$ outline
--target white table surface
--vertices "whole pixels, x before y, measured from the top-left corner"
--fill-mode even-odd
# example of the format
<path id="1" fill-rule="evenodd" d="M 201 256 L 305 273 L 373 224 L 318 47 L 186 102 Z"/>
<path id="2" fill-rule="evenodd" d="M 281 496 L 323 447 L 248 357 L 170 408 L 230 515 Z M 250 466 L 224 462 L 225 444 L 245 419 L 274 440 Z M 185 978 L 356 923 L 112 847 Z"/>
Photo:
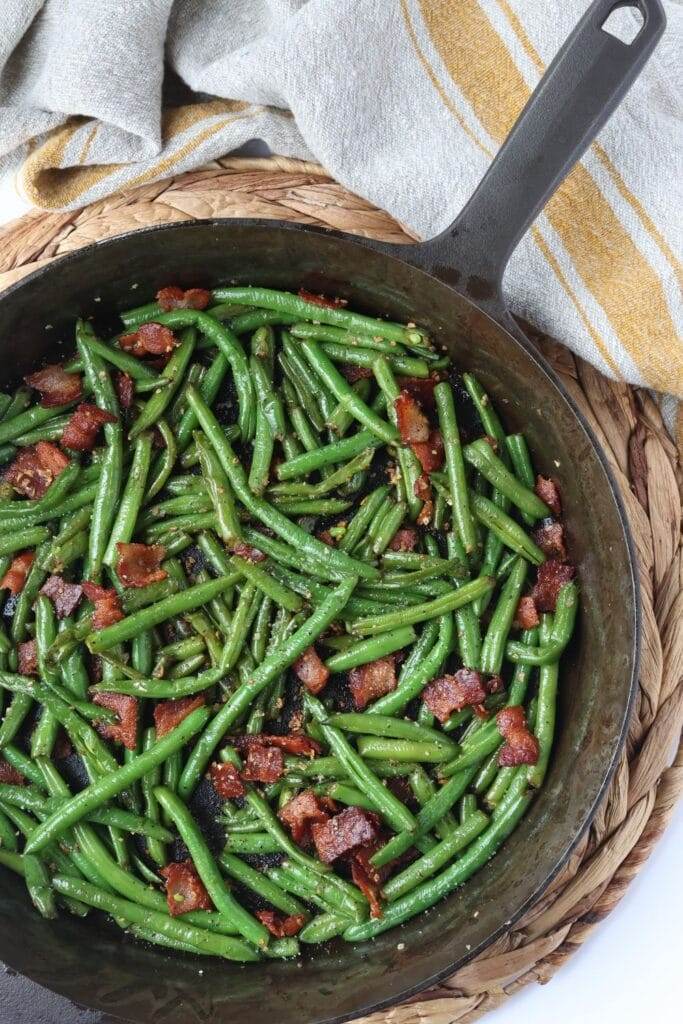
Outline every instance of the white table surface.
<path id="1" fill-rule="evenodd" d="M 681 975 L 683 968 L 683 803 L 678 809 L 671 826 L 615 911 L 596 929 L 592 936 L 546 987 L 528 986 L 502 1007 L 485 1018 L 488 1024 L 672 1024 L 683 1019 L 680 1007 Z M 45 1008 L 37 985 L 28 1006 L 25 987 L 18 979 L 0 972 L 0 1024 L 58 1024 L 59 1019 Z M 0 180 L 0 225 L 22 214 L 28 207 L 16 194 L 11 180 Z M 84 1012 L 82 1024 L 93 1024 L 97 1016 Z"/>

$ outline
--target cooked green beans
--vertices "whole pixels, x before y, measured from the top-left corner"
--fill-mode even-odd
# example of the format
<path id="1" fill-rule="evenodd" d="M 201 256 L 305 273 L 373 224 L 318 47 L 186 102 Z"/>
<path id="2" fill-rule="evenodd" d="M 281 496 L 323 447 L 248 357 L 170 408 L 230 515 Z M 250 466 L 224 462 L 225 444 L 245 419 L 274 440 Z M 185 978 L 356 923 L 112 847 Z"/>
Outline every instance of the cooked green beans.
<path id="1" fill-rule="evenodd" d="M 323 298 L 241 285 L 213 291 L 172 289 L 121 316 L 132 337 L 95 337 L 90 321 L 76 323 L 76 354 L 63 368 L 80 377 L 83 401 L 45 409 L 27 386 L 0 397 L 0 567 L 7 623 L 0 627 L 0 769 L 0 865 L 23 876 L 29 900 L 44 917 L 102 909 L 134 937 L 182 953 L 249 961 L 296 956 L 302 944 L 365 940 L 429 907 L 483 865 L 518 822 L 551 767 L 562 654 L 572 636 L 580 593 L 571 568 L 545 564 L 546 531 L 530 532 L 551 510 L 538 496 L 532 459 L 523 435 L 507 433 L 480 382 L 466 373 L 464 401 L 455 369 L 420 327 L 361 315 Z M 537 763 L 499 767 L 503 743 L 495 712 L 520 706 L 539 746 Z M 72 786 L 59 772 L 65 739 L 88 784 Z M 537 608 L 550 607 L 537 630 L 518 629 Z M 46 471 L 34 489 L 32 458 Z M 58 453 L 66 429 L 76 447 Z M 97 424 L 93 403 L 112 421 Z"/>

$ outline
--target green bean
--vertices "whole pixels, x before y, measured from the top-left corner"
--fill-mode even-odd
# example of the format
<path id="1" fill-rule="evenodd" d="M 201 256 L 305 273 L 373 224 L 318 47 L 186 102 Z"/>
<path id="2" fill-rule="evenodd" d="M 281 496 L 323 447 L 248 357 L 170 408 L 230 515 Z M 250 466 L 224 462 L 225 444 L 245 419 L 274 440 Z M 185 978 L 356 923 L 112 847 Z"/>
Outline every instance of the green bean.
<path id="1" fill-rule="evenodd" d="M 495 454 L 486 439 L 478 439 L 465 447 L 462 452 L 466 460 L 480 472 L 496 489 L 507 497 L 523 513 L 535 520 L 550 515 L 550 509 L 533 491 L 518 480 Z"/>
<path id="2" fill-rule="evenodd" d="M 489 577 L 480 577 L 465 584 L 460 588 L 428 602 L 380 615 L 373 616 L 356 620 L 350 624 L 350 631 L 359 635 L 377 634 L 395 628 L 429 620 L 467 604 L 493 588 L 495 580 Z"/>
<path id="3" fill-rule="evenodd" d="M 482 812 L 475 809 L 468 817 L 466 821 L 430 850 L 383 885 L 383 894 L 390 903 L 403 896 L 425 880 L 433 875 L 451 860 L 454 856 L 472 843 L 488 826 L 489 818 Z"/>
<path id="4" fill-rule="evenodd" d="M 452 390 L 448 382 L 442 382 L 435 387 L 434 396 L 439 417 L 439 422 L 444 443 L 444 449 L 453 509 L 453 518 L 466 554 L 472 555 L 476 547 L 476 538 L 466 481 L 465 468 Z"/>
<path id="5" fill-rule="evenodd" d="M 522 642 L 513 641 L 507 644 L 506 657 L 510 660 L 521 664 L 546 666 L 557 662 L 571 638 L 578 610 L 579 598 L 578 588 L 573 581 L 562 586 L 557 597 L 554 625 L 548 643 L 538 648 L 530 647 Z"/>
<path id="6" fill-rule="evenodd" d="M 335 342 L 324 342 L 319 346 L 331 361 L 347 365 L 355 365 L 370 369 L 377 358 L 377 352 L 370 348 L 349 348 Z M 430 371 L 430 365 L 423 359 L 391 352 L 381 356 L 387 363 L 398 374 L 420 378 L 428 378 Z"/>
<path id="7" fill-rule="evenodd" d="M 383 485 L 375 490 L 362 501 L 358 511 L 349 524 L 347 529 L 339 543 L 339 548 L 344 551 L 352 551 L 357 544 L 362 540 L 366 533 L 370 524 L 389 494 L 389 486 Z"/>
<path id="8" fill-rule="evenodd" d="M 522 434 L 505 436 L 505 444 L 516 478 L 528 489 L 534 492 L 535 482 L 535 477 L 526 441 Z M 523 512 L 522 517 L 528 525 L 533 525 L 534 517 Z"/>
<path id="9" fill-rule="evenodd" d="M 463 376 L 463 382 L 477 410 L 486 434 L 494 439 L 502 448 L 505 444 L 505 431 L 492 405 L 489 397 L 473 375 L 466 373 Z"/>
<path id="10" fill-rule="evenodd" d="M 344 574 L 355 574 L 371 579 L 376 577 L 377 571 L 373 568 L 350 558 L 342 551 L 330 548 L 308 534 L 289 520 L 271 505 L 251 493 L 245 476 L 230 444 L 220 432 L 220 428 L 211 411 L 193 388 L 188 393 L 188 403 L 194 408 L 200 423 L 213 447 L 233 487 L 235 494 L 249 512 L 280 535 L 284 539 L 305 554 L 318 559 L 327 560 L 330 565 Z"/>
<path id="11" fill-rule="evenodd" d="M 252 448 L 252 457 L 248 479 L 248 483 L 252 493 L 261 495 L 268 485 L 271 465 L 274 449 L 274 436 L 262 406 L 259 402 L 256 412 L 256 424 L 254 440 Z"/>
<path id="12" fill-rule="evenodd" d="M 0 423 L 0 444 L 4 444 L 9 441 L 13 441 L 29 431 L 39 427 L 54 417 L 60 415 L 70 409 L 75 403 L 71 402 L 66 404 L 54 407 L 45 407 L 41 405 L 36 405 L 11 417 L 4 417 Z"/>
<path id="13" fill-rule="evenodd" d="M 0 865 L 6 867 L 22 877 L 25 877 L 25 862 L 22 855 L 0 848 Z M 348 923 L 348 918 L 344 918 L 344 928 Z"/>
<path id="14" fill-rule="evenodd" d="M 425 728 L 409 720 L 397 719 L 387 715 L 377 714 L 372 715 L 357 713 L 336 713 L 328 719 L 329 724 L 345 731 L 370 736 L 406 740 L 438 746 L 449 755 L 457 753 L 458 747 L 452 740 L 435 730 Z"/>
<path id="15" fill-rule="evenodd" d="M 40 595 L 35 602 L 35 634 L 39 675 L 48 686 L 55 686 L 57 682 L 57 674 L 47 665 L 46 658 L 47 651 L 57 634 L 57 623 L 53 604 L 46 596 Z M 33 758 L 50 756 L 57 737 L 58 723 L 47 707 L 43 707 L 40 720 L 34 730 L 31 742 L 31 754 Z"/>
<path id="16" fill-rule="evenodd" d="M 501 670 L 508 636 L 526 578 L 527 564 L 523 558 L 518 558 L 502 589 L 498 602 L 493 614 L 482 646 L 480 663 L 482 672 L 491 675 L 498 675 Z"/>
<path id="17" fill-rule="evenodd" d="M 32 395 L 31 388 L 24 386 L 19 386 L 11 397 L 6 395 L 4 396 L 3 403 L 4 408 L 0 419 L 2 421 L 11 419 L 27 408 L 30 404 Z M 8 397 L 10 401 L 5 401 Z"/>
<path id="18" fill-rule="evenodd" d="M 558 661 L 541 666 L 539 670 L 536 715 L 534 731 L 539 744 L 539 755 L 536 764 L 529 768 L 528 781 L 533 788 L 541 788 L 548 768 L 554 735 L 556 719 L 557 692 L 559 677 L 559 666 Z M 542 616 L 540 630 L 540 640 L 541 646 L 550 641 L 553 633 L 553 616 L 546 614 Z"/>
<path id="19" fill-rule="evenodd" d="M 488 499 L 481 495 L 470 493 L 470 501 L 473 512 L 479 521 L 498 536 L 504 545 L 534 564 L 538 565 L 545 561 L 545 555 L 541 550 L 519 525 L 504 512 Z"/>
<path id="20" fill-rule="evenodd" d="M 523 795 L 511 804 L 506 814 L 492 821 L 460 858 L 433 879 L 422 882 L 418 887 L 387 906 L 381 918 L 376 918 L 362 924 L 352 925 L 343 933 L 347 941 L 363 941 L 407 920 L 436 903 L 468 878 L 489 860 L 508 836 L 528 808 L 530 797 Z"/>
<path id="21" fill-rule="evenodd" d="M 180 795 L 186 799 L 190 796 L 213 751 L 232 724 L 243 714 L 262 690 L 281 672 L 292 664 L 320 635 L 341 612 L 357 582 L 356 577 L 347 577 L 329 595 L 299 628 L 279 644 L 254 671 L 249 679 L 240 685 L 216 714 L 194 748 L 185 766 L 179 787 Z"/>
<path id="22" fill-rule="evenodd" d="M 216 515 L 217 531 L 222 539 L 226 544 L 231 545 L 241 537 L 242 533 L 235 505 L 235 500 L 230 483 L 214 451 L 203 434 L 195 432 L 194 437 L 199 455 L 202 473 Z"/>
<path id="23" fill-rule="evenodd" d="M 365 759 L 376 759 L 423 763 L 439 763 L 447 760 L 451 754 L 442 744 L 415 741 L 406 739 L 388 739 L 372 736 L 363 736 L 358 739 L 357 745 L 358 753 Z"/>
<path id="24" fill-rule="evenodd" d="M 146 432 L 136 436 L 133 452 L 133 459 L 129 474 L 112 528 L 108 544 L 105 550 L 104 563 L 113 568 L 117 565 L 119 556 L 117 544 L 130 542 L 133 536 L 137 519 L 144 496 L 151 459 L 152 443 L 152 433 Z"/>
<path id="25" fill-rule="evenodd" d="M 129 438 L 133 439 L 155 424 L 164 413 L 180 386 L 193 353 L 196 341 L 196 331 L 192 328 L 188 328 L 184 333 L 182 341 L 174 351 L 159 377 L 158 383 L 160 387 L 147 402 L 138 415 L 129 433 Z"/>
<path id="26" fill-rule="evenodd" d="M 297 351 L 291 359 L 291 350 L 288 356 L 284 351 L 279 354 L 278 359 L 284 375 L 283 387 L 289 418 L 298 438 L 305 449 L 310 450 L 319 447 L 318 436 L 325 428 L 325 419 L 316 396 L 310 387 L 310 375 L 306 367 L 301 367 Z"/>
<path id="27" fill-rule="evenodd" d="M 423 501 L 416 495 L 416 486 L 422 474 L 422 466 L 412 449 L 408 446 L 401 444 L 397 447 L 397 456 L 401 472 L 402 491 L 413 521 L 417 518 L 423 506 Z M 375 378 L 386 400 L 389 417 L 394 427 L 398 426 L 395 404 L 400 395 L 400 391 L 386 357 L 381 356 L 375 358 L 371 364 Z"/>
<path id="28" fill-rule="evenodd" d="M 297 861 L 283 861 L 282 868 L 288 875 L 304 884 L 310 891 L 314 892 L 326 902 L 356 920 L 363 920 L 367 917 L 368 909 L 367 899 L 358 888 L 332 872 L 322 875 Z"/>
<path id="29" fill-rule="evenodd" d="M 392 355 L 405 355 L 405 349 L 397 342 L 380 337 L 366 334 L 356 334 L 342 328 L 316 323 L 301 322 L 293 325 L 290 329 L 290 333 L 296 338 L 309 338 L 315 341 L 333 343 L 339 347 L 344 346 L 349 350 L 349 356 L 357 348 L 370 349 Z"/>
<path id="30" fill-rule="evenodd" d="M 14 443 L 20 447 L 31 445 L 42 440 L 57 441 L 61 440 L 62 434 L 70 418 L 70 414 L 66 413 L 55 417 L 47 421 L 42 425 L 14 439 Z"/>
<path id="31" fill-rule="evenodd" d="M 229 364 L 222 352 L 218 352 L 211 363 L 198 386 L 198 390 L 207 405 L 211 406 L 215 400 L 217 396 L 228 369 Z M 178 451 L 182 453 L 186 450 L 198 425 L 196 416 L 192 408 L 186 405 L 175 431 L 177 441 Z"/>
<path id="32" fill-rule="evenodd" d="M 34 855 L 23 854 L 24 875 L 28 892 L 34 906 L 43 917 L 48 919 L 57 917 L 57 909 L 50 879 L 46 866 L 40 858 Z"/>
<path id="33" fill-rule="evenodd" d="M 179 582 L 170 576 L 165 579 L 139 588 L 132 588 L 124 591 L 121 600 L 123 610 L 129 615 L 177 593 L 180 588 Z"/>
<path id="34" fill-rule="evenodd" d="M 79 320 L 76 326 L 76 342 L 78 351 L 83 361 L 86 378 L 92 390 L 97 405 L 105 411 L 118 417 L 116 422 L 104 424 L 106 448 L 99 479 L 94 494 L 90 532 L 88 556 L 84 568 L 84 577 L 96 582 L 100 580 L 105 551 L 117 511 L 123 471 L 122 427 L 119 418 L 119 405 L 112 382 L 102 357 L 92 346 L 94 335 L 90 326 Z"/>
<path id="35" fill-rule="evenodd" d="M 0 804 L 0 849 L 7 851 L 16 853 L 18 850 L 18 842 L 14 828 L 10 819 Z"/>
<path id="36" fill-rule="evenodd" d="M 317 944 L 325 942 L 343 933 L 349 922 L 348 916 L 329 911 L 320 913 L 304 925 L 298 935 L 300 941 L 309 944 Z"/>
<path id="37" fill-rule="evenodd" d="M 304 707 L 321 726 L 324 737 L 333 752 L 343 765 L 352 781 L 373 800 L 378 811 L 392 827 L 400 831 L 406 830 L 411 831 L 416 827 L 416 820 L 410 811 L 386 788 L 349 743 L 340 730 L 327 724 L 327 714 L 322 704 L 308 693 L 304 693 Z"/>
<path id="38" fill-rule="evenodd" d="M 50 533 L 48 529 L 37 526 L 0 538 L 0 555 L 10 554 L 28 548 L 35 547 L 50 538 Z"/>
<path id="39" fill-rule="evenodd" d="M 298 321 L 305 320 L 340 326 L 363 335 L 367 334 L 373 337 L 380 337 L 414 346 L 426 347 L 423 333 L 415 329 L 362 315 L 337 307 L 321 306 L 291 294 L 264 288 L 239 287 L 214 288 L 213 295 L 217 302 L 230 301 L 243 302 L 252 306 L 261 307 L 296 317 Z"/>
<path id="40" fill-rule="evenodd" d="M 343 672 L 386 656 L 406 647 L 416 639 L 416 635 L 412 627 L 408 626 L 384 633 L 371 639 L 358 642 L 344 650 L 326 659 L 326 666 L 332 672 Z"/>
<path id="41" fill-rule="evenodd" d="M 280 844 L 267 832 L 257 833 L 233 833 L 229 834 L 226 848 L 230 853 L 246 855 L 263 855 L 282 852 Z"/>
<path id="42" fill-rule="evenodd" d="M 288 893 L 266 875 L 252 867 L 233 854 L 225 851 L 219 857 L 220 867 L 230 876 L 266 900 L 273 906 L 287 915 L 294 915 L 303 914 L 309 917 L 304 907 L 295 897 Z"/>
<path id="43" fill-rule="evenodd" d="M 88 350 L 133 378 L 136 382 L 151 381 L 156 381 L 159 377 L 154 370 L 139 359 L 118 347 L 111 345 L 105 344 L 98 340 L 91 331 L 83 334 L 83 341 Z M 79 347 L 82 362 L 85 369 L 87 364 Z"/>
<path id="44" fill-rule="evenodd" d="M 169 733 L 161 739 L 149 750 L 140 754 L 138 758 L 104 775 L 74 796 L 38 826 L 25 847 L 27 853 L 38 852 L 57 836 L 108 800 L 122 791 L 156 765 L 162 763 L 171 753 L 180 748 L 203 727 L 209 715 L 208 709 L 201 707 L 196 709 Z"/>

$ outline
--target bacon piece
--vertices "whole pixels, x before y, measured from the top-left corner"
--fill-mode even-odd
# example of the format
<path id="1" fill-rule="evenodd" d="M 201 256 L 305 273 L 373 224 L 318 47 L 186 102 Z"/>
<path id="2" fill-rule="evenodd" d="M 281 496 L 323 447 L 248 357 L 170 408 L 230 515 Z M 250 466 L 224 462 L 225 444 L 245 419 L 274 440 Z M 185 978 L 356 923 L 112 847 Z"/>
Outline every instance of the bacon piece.
<path id="1" fill-rule="evenodd" d="M 71 615 L 80 602 L 84 590 L 80 584 L 66 582 L 61 575 L 50 575 L 42 587 L 40 593 L 48 597 L 53 603 L 57 617 L 61 619 Z"/>
<path id="2" fill-rule="evenodd" d="M 329 531 L 330 530 L 323 530 L 316 534 L 317 539 L 329 546 L 334 547 L 335 543 L 334 539 Z"/>
<path id="3" fill-rule="evenodd" d="M 210 777 L 214 788 L 219 797 L 226 799 L 231 799 L 244 796 L 246 792 L 245 786 L 240 778 L 238 770 L 234 764 L 228 763 L 215 763 L 210 764 Z"/>
<path id="4" fill-rule="evenodd" d="M 319 693 L 326 685 L 330 675 L 329 671 L 319 656 L 314 646 L 310 646 L 293 664 L 293 671 L 309 692 L 315 695 Z"/>
<path id="5" fill-rule="evenodd" d="M 159 290 L 156 295 L 157 301 L 164 312 L 180 308 L 187 308 L 199 310 L 205 310 L 211 301 L 211 292 L 202 288 L 193 288 L 184 290 L 176 286 L 168 286 Z"/>
<path id="6" fill-rule="evenodd" d="M 23 785 L 27 782 L 22 774 L 2 757 L 0 757 L 0 783 L 11 785 Z"/>
<path id="7" fill-rule="evenodd" d="M 83 592 L 88 600 L 92 602 L 94 606 L 92 622 L 93 629 L 100 630 L 122 619 L 124 615 L 116 589 L 102 587 L 89 581 L 84 581 L 82 585 Z"/>
<path id="8" fill-rule="evenodd" d="M 396 671 L 396 660 L 394 655 L 389 655 L 353 669 L 349 672 L 348 685 L 353 697 L 355 707 L 359 710 L 363 710 L 369 703 L 394 690 L 397 686 Z"/>
<path id="9" fill-rule="evenodd" d="M 575 574 L 575 568 L 569 563 L 564 563 L 554 559 L 550 559 L 538 567 L 536 582 L 532 590 L 532 596 L 538 610 L 544 612 L 554 612 L 556 605 L 557 597 L 562 586 L 571 581 Z"/>
<path id="10" fill-rule="evenodd" d="M 39 499 L 44 495 L 53 481 L 69 464 L 69 458 L 50 442 L 41 441 L 34 445 L 24 447 L 4 473 L 3 477 L 17 492 L 30 499 Z"/>
<path id="11" fill-rule="evenodd" d="M 330 864 L 338 858 L 363 846 L 371 844 L 377 839 L 380 829 L 380 820 L 377 815 L 356 806 L 349 806 L 334 817 L 323 823 L 312 823 L 311 830 L 318 857 L 325 863 Z"/>
<path id="12" fill-rule="evenodd" d="M 303 846 L 309 844 L 311 840 L 311 826 L 315 823 L 323 823 L 329 820 L 331 811 L 336 805 L 328 798 L 320 798 L 310 789 L 306 789 L 294 797 L 283 806 L 278 813 L 279 820 L 287 826 L 294 841 L 298 844 Z"/>
<path id="13" fill-rule="evenodd" d="M 376 851 L 374 845 L 370 847 L 362 847 L 353 853 L 351 859 L 351 873 L 353 882 L 361 891 L 368 901 L 370 908 L 370 917 L 377 918 L 382 917 L 382 908 L 380 900 L 381 885 L 387 873 L 388 865 L 381 869 L 375 868 L 370 862 L 370 858 Z"/>
<path id="14" fill-rule="evenodd" d="M 33 639 L 28 641 L 18 644 L 18 673 L 26 676 L 37 675 L 38 666 L 37 657 L 37 649 L 36 640 Z"/>
<path id="15" fill-rule="evenodd" d="M 182 862 L 172 862 L 158 872 L 165 880 L 167 903 L 170 915 L 174 917 L 196 910 L 213 910 L 213 904 L 204 885 L 199 876 L 191 859 L 187 859 Z"/>
<path id="16" fill-rule="evenodd" d="M 347 300 L 339 297 L 333 297 L 329 298 L 324 295 L 311 292 L 301 287 L 298 292 L 298 297 L 308 302 L 321 307 L 334 308 L 339 308 L 347 305 Z"/>
<path id="17" fill-rule="evenodd" d="M 498 765 L 502 767 L 511 767 L 524 764 L 532 765 L 537 763 L 540 750 L 538 740 L 530 731 L 527 724 L 524 708 L 520 705 L 502 708 L 496 715 L 496 722 L 498 730 L 506 741 L 500 748 L 498 756 Z"/>
<path id="18" fill-rule="evenodd" d="M 271 910 L 256 910 L 255 915 L 274 937 L 279 938 L 290 937 L 296 935 L 307 921 L 306 915 L 302 914 L 283 916 Z"/>
<path id="19" fill-rule="evenodd" d="M 434 387 L 439 383 L 440 378 L 437 373 L 432 373 L 428 378 L 402 377 L 400 379 L 401 390 L 406 391 L 414 400 L 418 402 L 422 409 L 429 414 L 435 411 Z"/>
<path id="20" fill-rule="evenodd" d="M 403 528 L 398 530 L 389 544 L 389 549 L 393 551 L 404 552 L 410 552 L 414 550 L 418 542 L 419 537 L 417 531 L 412 528 Z"/>
<path id="21" fill-rule="evenodd" d="M 419 499 L 423 501 L 423 506 L 418 516 L 416 521 L 418 525 L 426 525 L 430 522 L 433 512 L 433 496 L 429 476 L 423 473 L 414 484 L 414 493 Z"/>
<path id="22" fill-rule="evenodd" d="M 564 537 L 564 526 L 560 523 L 551 521 L 547 521 L 539 526 L 534 530 L 532 535 L 534 540 L 548 558 L 557 558 L 561 561 L 566 560 L 567 554 Z"/>
<path id="23" fill-rule="evenodd" d="M 430 434 L 430 425 L 425 415 L 418 404 L 408 391 L 402 390 L 399 396 L 394 402 L 397 419 L 397 424 L 402 441 L 407 444 L 428 442 Z"/>
<path id="24" fill-rule="evenodd" d="M 93 404 L 87 403 L 80 403 L 72 414 L 62 434 L 61 443 L 64 447 L 79 451 L 92 451 L 95 446 L 97 435 L 103 424 L 116 422 L 117 417 Z"/>
<path id="25" fill-rule="evenodd" d="M 532 629 L 540 624 L 540 620 L 536 606 L 533 597 L 529 595 L 520 598 L 517 607 L 513 624 L 516 628 L 523 629 Z"/>
<path id="26" fill-rule="evenodd" d="M 562 513 L 562 508 L 561 497 L 558 482 L 553 478 L 548 478 L 538 475 L 536 481 L 534 490 L 537 496 L 546 503 L 556 517 L 560 517 Z"/>
<path id="27" fill-rule="evenodd" d="M 35 558 L 35 552 L 27 550 L 14 556 L 10 565 L 0 582 L 0 589 L 8 589 L 13 596 L 19 594 L 23 590 L 29 570 Z"/>
<path id="28" fill-rule="evenodd" d="M 239 750 L 248 750 L 251 746 L 256 745 L 279 748 L 289 754 L 302 756 L 313 757 L 321 752 L 321 747 L 319 743 L 304 734 L 270 735 L 265 734 L 235 736 L 230 743 Z"/>
<path id="29" fill-rule="evenodd" d="M 156 738 L 159 739 L 171 731 L 177 726 L 196 709 L 204 705 L 206 700 L 204 692 L 196 695 L 183 698 L 166 700 L 157 702 L 153 712 L 156 731 Z"/>
<path id="30" fill-rule="evenodd" d="M 239 540 L 232 548 L 233 553 L 253 563 L 263 562 L 267 559 L 267 555 L 258 548 L 251 546 Z"/>
<path id="31" fill-rule="evenodd" d="M 159 356 L 168 355 L 178 343 L 172 331 L 167 327 L 159 323 L 151 322 L 142 325 L 134 332 L 120 337 L 119 342 L 121 348 L 138 358 L 143 358 L 149 355 Z"/>
<path id="32" fill-rule="evenodd" d="M 428 442 L 415 442 L 411 444 L 411 448 L 421 464 L 424 473 L 429 473 L 439 469 L 442 465 L 444 460 L 444 445 L 442 436 L 440 430 L 435 428 L 430 431 Z"/>
<path id="33" fill-rule="evenodd" d="M 459 711 L 468 706 L 476 707 L 482 705 L 487 695 L 487 690 L 482 676 L 478 671 L 466 668 L 462 668 L 454 674 L 447 674 L 429 683 L 424 689 L 422 695 L 424 702 L 430 710 L 442 723 L 447 721 L 453 712 Z"/>
<path id="34" fill-rule="evenodd" d="M 97 724 L 97 731 L 106 739 L 123 744 L 127 749 L 134 750 L 137 744 L 138 714 L 138 699 L 133 696 L 111 692 L 93 694 L 93 703 L 115 712 L 118 722 L 101 722 Z"/>
<path id="35" fill-rule="evenodd" d="M 156 582 L 160 582 L 167 578 L 167 572 L 160 566 L 166 555 L 166 549 L 162 544 L 124 543 L 118 542 L 116 546 L 118 554 L 116 570 L 121 583 L 127 588 L 140 588 Z"/>
<path id="36" fill-rule="evenodd" d="M 373 372 L 371 368 L 348 363 L 343 363 L 339 368 L 342 374 L 348 382 L 352 384 L 362 379 L 369 379 L 373 376 Z"/>
<path id="37" fill-rule="evenodd" d="M 247 759 L 241 774 L 242 780 L 265 783 L 274 783 L 280 779 L 284 771 L 284 757 L 281 749 L 273 746 L 266 746 L 259 743 L 250 743 L 247 748 Z"/>
<path id="38" fill-rule="evenodd" d="M 80 375 L 67 373 L 61 364 L 47 366 L 23 379 L 27 384 L 41 393 L 41 405 L 48 408 L 60 406 L 77 400 L 82 395 L 82 383 Z"/>
<path id="39" fill-rule="evenodd" d="M 55 743 L 53 753 L 54 758 L 58 760 L 65 759 L 73 754 L 74 750 L 70 740 L 65 730 L 60 726 Z"/>
<path id="40" fill-rule="evenodd" d="M 129 409 L 132 405 L 135 391 L 135 387 L 133 379 L 130 375 L 123 371 L 116 371 L 114 378 L 114 383 L 120 406 L 125 410 Z"/>

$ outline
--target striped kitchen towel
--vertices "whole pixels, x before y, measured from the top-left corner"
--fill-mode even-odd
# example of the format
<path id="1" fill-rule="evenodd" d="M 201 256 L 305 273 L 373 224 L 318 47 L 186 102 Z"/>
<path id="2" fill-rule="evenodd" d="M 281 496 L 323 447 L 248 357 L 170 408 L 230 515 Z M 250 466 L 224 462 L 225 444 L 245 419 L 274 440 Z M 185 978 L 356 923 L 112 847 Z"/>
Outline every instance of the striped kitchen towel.
<path id="1" fill-rule="evenodd" d="M 473 190 L 546 67 L 588 5 L 588 0 L 181 0 L 97 0 L 4 0 L 0 52 L 0 155 L 20 154 L 19 188 L 32 203 L 48 210 L 72 209 L 113 192 L 194 168 L 258 137 L 278 154 L 318 160 L 341 183 L 386 209 L 420 235 L 432 235 L 449 224 Z M 683 5 L 667 3 L 668 28 L 655 54 L 613 118 L 547 206 L 513 257 L 505 281 L 512 308 L 548 333 L 563 340 L 607 375 L 683 397 L 683 346 L 681 342 L 681 84 Z M 633 9 L 625 8 L 626 26 L 637 24 Z"/>

